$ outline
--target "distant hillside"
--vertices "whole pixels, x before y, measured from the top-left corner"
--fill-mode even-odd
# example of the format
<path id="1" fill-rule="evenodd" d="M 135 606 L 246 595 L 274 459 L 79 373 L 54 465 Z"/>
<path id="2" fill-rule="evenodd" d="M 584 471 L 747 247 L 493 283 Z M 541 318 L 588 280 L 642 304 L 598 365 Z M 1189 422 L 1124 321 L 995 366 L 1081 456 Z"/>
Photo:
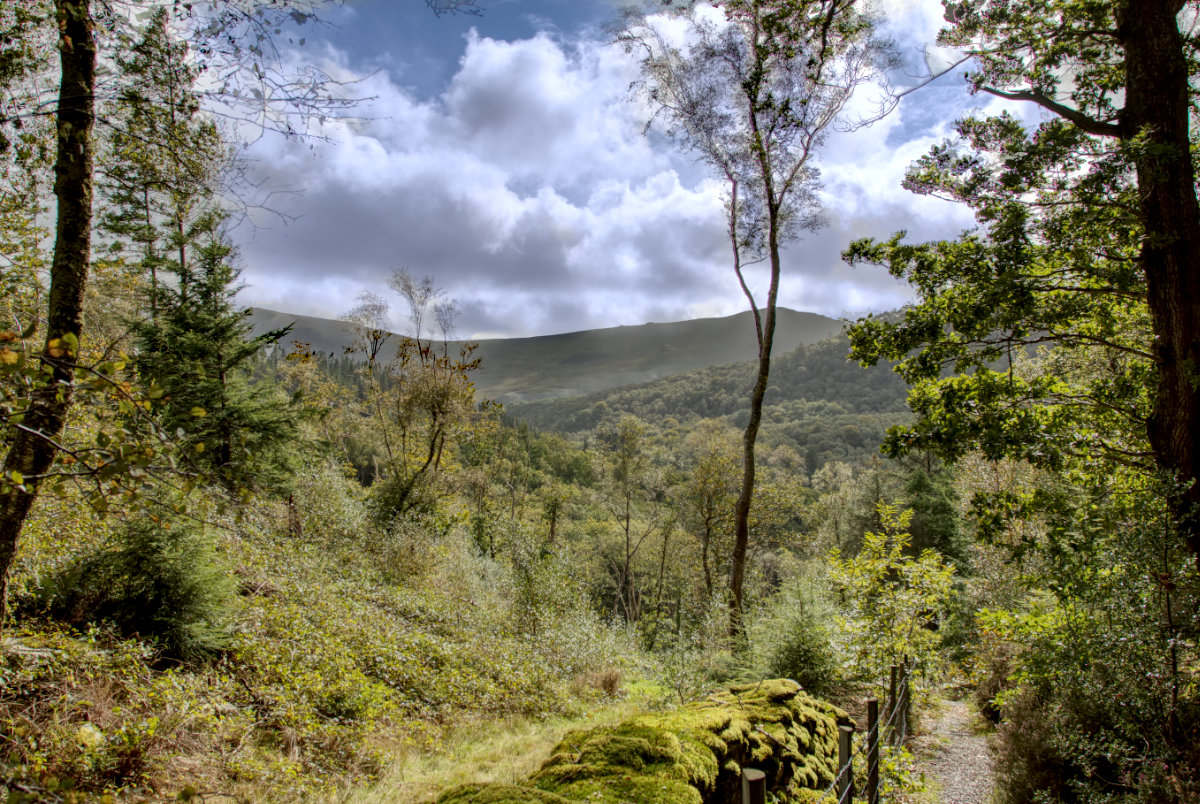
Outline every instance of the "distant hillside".
<path id="1" fill-rule="evenodd" d="M 292 342 L 297 341 L 307 343 L 313 351 L 340 357 L 352 342 L 353 338 L 342 321 L 282 312 L 261 308 L 250 308 L 249 320 L 252 327 L 252 334 L 257 335 L 291 325 L 291 333 L 284 339 L 283 344 L 286 349 L 290 350 Z"/>
<path id="2" fill-rule="evenodd" d="M 888 427 L 908 420 L 907 387 L 888 363 L 865 369 L 847 359 L 849 340 L 843 333 L 817 343 L 801 345 L 773 361 L 770 385 L 766 394 L 761 442 L 769 446 L 787 445 L 804 457 L 810 472 L 831 460 L 859 459 L 876 452 Z M 673 419 L 684 428 L 700 418 L 723 418 L 740 429 L 746 422 L 755 364 L 740 362 L 686 372 L 635 387 L 617 388 L 572 398 L 546 400 L 505 406 L 511 417 L 543 430 L 567 433 L 584 432 L 626 413 L 657 424 Z"/>
<path id="3" fill-rule="evenodd" d="M 476 354 L 481 360 L 481 369 L 473 376 L 480 396 L 511 404 L 561 397 L 572 397 L 650 381 L 689 371 L 754 359 L 758 349 L 750 312 L 727 317 L 613 328 L 537 337 L 480 341 Z M 344 322 L 254 308 L 250 317 L 255 334 L 293 324 L 288 341 L 305 341 L 316 351 L 340 356 L 353 339 Z M 779 309 L 775 349 L 778 355 L 805 344 L 813 344 L 841 330 L 842 322 L 819 315 Z"/>
<path id="4" fill-rule="evenodd" d="M 747 408 L 755 367 L 752 362 L 738 362 L 682 373 L 647 384 L 603 391 L 569 399 L 553 399 L 506 406 L 512 415 L 541 429 L 568 432 L 591 429 L 597 422 L 597 410 L 633 414 L 645 418 L 670 416 L 682 421 L 695 417 L 716 417 L 736 415 Z M 847 359 L 849 340 L 840 334 L 815 344 L 803 345 L 774 360 L 765 403 L 770 406 L 803 400 L 831 402 L 852 413 L 896 412 L 906 409 L 906 385 L 888 364 L 865 369 Z"/>

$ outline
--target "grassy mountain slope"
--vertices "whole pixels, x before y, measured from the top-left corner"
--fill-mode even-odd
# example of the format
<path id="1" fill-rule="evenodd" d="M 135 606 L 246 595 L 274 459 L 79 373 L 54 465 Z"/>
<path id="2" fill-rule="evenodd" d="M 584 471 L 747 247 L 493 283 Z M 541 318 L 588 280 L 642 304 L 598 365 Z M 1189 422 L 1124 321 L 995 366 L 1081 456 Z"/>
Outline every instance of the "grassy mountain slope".
<path id="1" fill-rule="evenodd" d="M 753 359 L 758 349 L 749 311 L 729 317 L 594 330 L 537 337 L 480 341 L 477 354 L 482 364 L 474 379 L 479 395 L 509 404 L 561 397 L 577 396 L 655 380 L 684 372 Z M 290 324 L 294 326 L 286 341 L 305 341 L 316 351 L 340 356 L 353 338 L 343 322 L 254 308 L 250 317 L 256 334 Z M 819 315 L 782 309 L 777 322 L 776 347 L 779 353 L 821 340 L 841 330 L 842 322 Z"/>
<path id="2" fill-rule="evenodd" d="M 746 408 L 754 376 L 754 363 L 741 361 L 678 374 L 642 385 L 607 390 L 569 399 L 553 399 L 507 406 L 515 417 L 541 429 L 572 433 L 596 426 L 596 410 L 635 414 L 643 418 L 673 417 L 683 422 L 696 417 L 735 416 Z M 906 386 L 887 364 L 865 369 L 847 360 L 848 341 L 842 334 L 814 344 L 800 346 L 774 360 L 766 402 L 768 408 L 798 402 L 829 402 L 850 413 L 876 413 L 905 411 Z"/>

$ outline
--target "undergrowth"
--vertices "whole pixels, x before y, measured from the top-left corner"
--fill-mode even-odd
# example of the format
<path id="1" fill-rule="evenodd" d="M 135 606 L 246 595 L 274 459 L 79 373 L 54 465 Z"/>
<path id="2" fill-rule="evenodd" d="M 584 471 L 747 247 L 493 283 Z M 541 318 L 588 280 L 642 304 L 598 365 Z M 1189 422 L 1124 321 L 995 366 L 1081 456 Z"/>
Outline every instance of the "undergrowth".
<path id="1" fill-rule="evenodd" d="M 226 568 L 223 580 L 235 582 L 238 592 L 227 602 L 219 649 L 181 657 L 159 638 L 110 619 L 89 620 L 80 606 L 69 624 L 56 621 L 46 600 L 70 598 L 72 580 L 97 592 L 75 568 L 111 553 L 124 527 L 116 520 L 98 520 L 81 506 L 54 499 L 40 505 L 29 527 L 13 584 L 15 623 L 7 628 L 0 675 L 0 740 L 5 745 L 0 781 L 13 801 L 133 800 L 220 795 L 248 801 L 327 800 L 384 776 L 398 758 L 439 754 L 463 722 L 578 715 L 614 694 L 622 676 L 638 674 L 635 639 L 600 622 L 571 589 L 544 596 L 556 608 L 533 618 L 520 605 L 511 568 L 479 556 L 455 523 L 417 544 L 419 579 L 395 571 L 387 533 L 369 528 L 362 513 L 361 494 L 334 469 L 313 472 L 314 494 L 296 498 L 298 511 L 262 501 L 223 514 L 213 500 L 192 499 L 188 514 Z"/>

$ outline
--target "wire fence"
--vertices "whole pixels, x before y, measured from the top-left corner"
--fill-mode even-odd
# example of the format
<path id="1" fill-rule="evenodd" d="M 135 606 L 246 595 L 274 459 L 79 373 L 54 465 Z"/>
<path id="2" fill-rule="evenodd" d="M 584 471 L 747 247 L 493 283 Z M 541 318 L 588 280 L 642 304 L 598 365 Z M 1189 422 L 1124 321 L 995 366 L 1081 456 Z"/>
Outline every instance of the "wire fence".
<path id="1" fill-rule="evenodd" d="M 885 703 L 883 722 L 880 721 L 879 700 L 873 697 L 867 700 L 867 729 L 857 748 L 853 748 L 855 730 L 853 726 L 839 726 L 839 753 L 838 772 L 830 784 L 813 803 L 818 804 L 829 801 L 839 804 L 851 804 L 855 800 L 854 773 L 855 758 L 866 756 L 866 783 L 861 799 L 870 804 L 880 804 L 880 769 L 887 754 L 900 749 L 908 736 L 911 695 L 912 664 L 906 656 L 904 663 L 891 666 L 887 699 Z M 763 804 L 765 800 L 765 775 L 760 771 L 747 769 L 743 771 L 743 804 Z"/>

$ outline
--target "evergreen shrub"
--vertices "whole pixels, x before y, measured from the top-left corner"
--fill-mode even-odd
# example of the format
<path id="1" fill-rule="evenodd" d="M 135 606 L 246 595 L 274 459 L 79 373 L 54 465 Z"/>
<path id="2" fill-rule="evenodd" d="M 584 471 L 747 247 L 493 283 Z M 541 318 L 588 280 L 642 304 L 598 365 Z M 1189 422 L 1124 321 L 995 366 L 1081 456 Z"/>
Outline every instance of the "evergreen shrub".
<path id="1" fill-rule="evenodd" d="M 802 568 L 800 574 L 787 582 L 751 628 L 754 670 L 760 677 L 789 678 L 800 684 L 805 691 L 817 697 L 828 695 L 840 679 L 841 657 L 834 640 L 835 619 L 833 606 L 817 585 L 819 579 L 809 577 Z"/>
<path id="2" fill-rule="evenodd" d="M 37 595 L 41 608 L 52 618 L 76 626 L 109 623 L 124 635 L 141 637 L 155 642 L 164 657 L 195 662 L 211 657 L 225 648 L 229 639 L 227 624 L 234 595 L 234 582 L 218 561 L 206 533 L 190 525 L 145 519 L 129 523 L 118 534 L 115 542 L 97 552 L 82 556 L 48 577 Z"/>

